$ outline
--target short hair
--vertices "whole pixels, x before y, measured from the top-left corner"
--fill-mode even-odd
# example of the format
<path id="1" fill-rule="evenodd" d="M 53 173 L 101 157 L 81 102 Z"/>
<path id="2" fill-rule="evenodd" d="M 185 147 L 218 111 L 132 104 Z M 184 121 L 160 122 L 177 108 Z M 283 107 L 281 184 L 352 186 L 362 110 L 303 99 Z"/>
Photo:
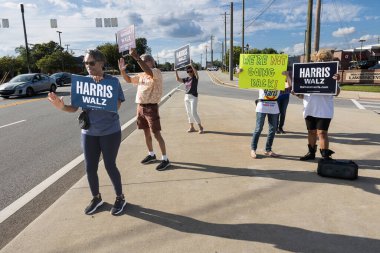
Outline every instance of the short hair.
<path id="1" fill-rule="evenodd" d="M 106 62 L 106 58 L 102 52 L 100 50 L 96 49 L 88 49 L 87 51 L 86 49 L 86 54 L 90 55 L 90 56 L 95 59 L 94 60 L 98 62 L 102 62 L 104 63 Z"/>
<path id="2" fill-rule="evenodd" d="M 333 59 L 333 55 L 331 51 L 331 50 L 326 49 L 322 49 L 317 52 L 314 53 L 312 57 L 313 61 L 319 62 L 322 61 L 332 61 Z"/>
<path id="3" fill-rule="evenodd" d="M 147 54 L 143 54 L 139 57 L 144 61 L 148 61 L 152 62 L 154 67 L 155 67 L 155 61 L 154 59 L 151 55 Z"/>

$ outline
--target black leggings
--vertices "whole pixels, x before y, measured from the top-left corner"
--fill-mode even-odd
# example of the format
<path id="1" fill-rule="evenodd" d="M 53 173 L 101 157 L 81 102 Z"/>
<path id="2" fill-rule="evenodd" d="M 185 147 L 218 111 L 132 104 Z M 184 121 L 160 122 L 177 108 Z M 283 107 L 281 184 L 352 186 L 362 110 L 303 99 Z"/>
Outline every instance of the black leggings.
<path id="1" fill-rule="evenodd" d="M 99 183 L 98 174 L 97 174 L 100 155 L 102 152 L 105 167 L 114 187 L 117 196 L 122 195 L 122 189 L 121 178 L 120 173 L 116 165 L 116 159 L 120 145 L 121 139 L 121 131 L 109 135 L 101 136 L 93 136 L 82 134 L 82 146 L 85 158 L 85 165 L 89 184 L 92 195 L 95 196 L 99 194 Z"/>

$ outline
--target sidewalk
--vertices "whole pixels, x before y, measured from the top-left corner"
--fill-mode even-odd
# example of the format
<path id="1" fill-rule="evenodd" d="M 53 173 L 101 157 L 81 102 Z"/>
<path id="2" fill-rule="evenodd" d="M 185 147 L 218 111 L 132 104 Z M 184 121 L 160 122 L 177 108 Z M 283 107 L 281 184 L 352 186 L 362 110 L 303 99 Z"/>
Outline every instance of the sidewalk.
<path id="1" fill-rule="evenodd" d="M 341 91 L 338 97 L 340 98 L 353 99 L 363 99 L 376 100 L 380 100 L 380 93 L 372 92 L 367 92 L 347 91 L 341 90 Z M 233 76 L 233 80 L 230 80 L 230 78 L 229 73 L 224 73 L 220 71 L 210 71 L 208 72 L 211 78 L 217 83 L 233 87 L 238 87 L 238 78 L 234 77 Z"/>
<path id="2" fill-rule="evenodd" d="M 183 103 L 183 93 L 176 92 L 161 108 L 163 135 L 167 145 L 168 155 L 173 165 L 170 170 L 159 172 L 154 169 L 157 164 L 144 165 L 139 162 L 147 153 L 142 131 L 135 131 L 121 143 L 117 163 L 122 175 L 123 185 L 128 204 L 122 216 L 114 217 L 109 213 L 115 198 L 112 185 L 101 162 L 99 174 L 102 197 L 106 203 L 92 216 L 83 215 L 83 210 L 91 198 L 86 178 L 82 179 L 33 222 L 12 241 L 2 249 L 1 253 L 32 252 L 160 252 L 164 253 L 173 252 L 224 252 L 380 252 L 380 204 L 379 197 L 380 193 L 379 132 L 380 118 L 370 111 L 337 108 L 335 117 L 331 124 L 331 149 L 337 152 L 335 158 L 356 160 L 361 167 L 358 180 L 350 181 L 321 178 L 316 173 L 317 162 L 300 162 L 297 157 L 305 154 L 307 139 L 301 105 L 289 104 L 285 129 L 289 133 L 276 136 L 273 147 L 274 152 L 281 154 L 282 158 L 270 158 L 262 155 L 254 160 L 249 157 L 251 137 L 255 122 L 254 106 L 250 101 L 202 95 L 199 101 L 199 112 L 205 128 L 205 134 L 186 133 L 188 126 Z M 266 124 L 259 142 L 258 154 L 263 154 L 268 129 Z M 155 151 L 159 150 L 155 142 Z"/>

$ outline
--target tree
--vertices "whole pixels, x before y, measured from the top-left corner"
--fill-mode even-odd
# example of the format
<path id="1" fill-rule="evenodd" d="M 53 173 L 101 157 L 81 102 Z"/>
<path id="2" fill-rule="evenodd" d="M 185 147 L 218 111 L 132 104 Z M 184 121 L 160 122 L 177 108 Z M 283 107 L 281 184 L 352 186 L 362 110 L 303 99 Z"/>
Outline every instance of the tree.
<path id="1" fill-rule="evenodd" d="M 120 58 L 120 54 L 118 51 L 118 45 L 116 44 L 107 43 L 97 47 L 105 56 L 107 60 L 106 65 L 106 67 L 113 69 L 118 69 L 118 59 Z"/>
<path id="2" fill-rule="evenodd" d="M 10 72 L 9 73 L 8 77 L 12 77 L 18 74 L 22 69 L 22 61 L 20 61 L 20 59 L 13 57 L 7 56 L 5 56 L 0 58 L 0 79 L 6 72 Z"/>
<path id="3" fill-rule="evenodd" d="M 51 53 L 53 54 L 46 55 L 42 58 L 40 59 L 36 62 L 36 66 L 40 69 L 41 72 L 48 73 L 52 73 L 62 71 L 66 71 L 75 72 L 76 67 L 76 63 L 75 59 L 69 52 L 65 51 L 64 52 L 60 51 L 55 51 Z"/>

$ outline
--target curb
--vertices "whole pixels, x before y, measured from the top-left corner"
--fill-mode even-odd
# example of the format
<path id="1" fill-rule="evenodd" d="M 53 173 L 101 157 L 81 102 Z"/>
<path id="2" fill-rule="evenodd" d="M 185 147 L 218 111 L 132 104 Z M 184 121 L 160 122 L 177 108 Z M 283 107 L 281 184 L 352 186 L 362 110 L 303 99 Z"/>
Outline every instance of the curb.
<path id="1" fill-rule="evenodd" d="M 210 71 L 207 70 L 207 73 L 211 79 L 213 83 L 217 84 L 218 85 L 225 85 L 231 87 L 238 88 L 238 86 L 230 83 L 224 82 L 218 78 Z"/>

